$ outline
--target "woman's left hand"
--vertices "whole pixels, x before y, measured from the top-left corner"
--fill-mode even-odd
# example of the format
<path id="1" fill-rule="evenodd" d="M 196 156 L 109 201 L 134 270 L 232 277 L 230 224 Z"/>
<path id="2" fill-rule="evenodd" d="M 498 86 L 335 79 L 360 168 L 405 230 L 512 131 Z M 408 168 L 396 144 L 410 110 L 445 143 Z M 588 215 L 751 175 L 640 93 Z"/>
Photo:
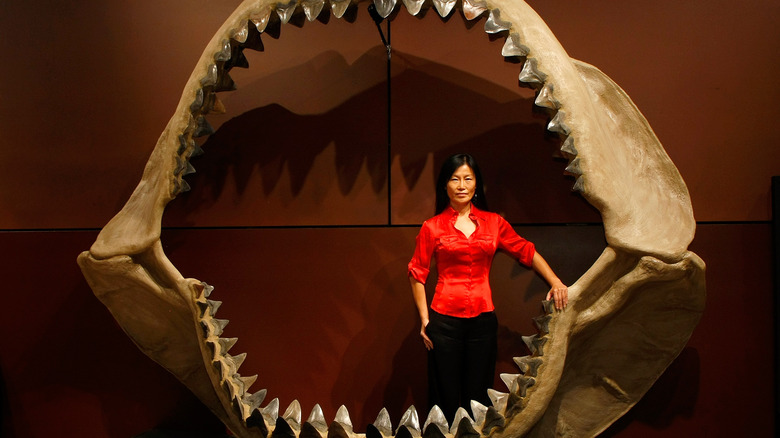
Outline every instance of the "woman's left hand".
<path id="1" fill-rule="evenodd" d="M 568 302 L 568 287 L 561 282 L 557 282 L 550 290 L 546 296 L 546 300 L 554 299 L 555 308 L 558 310 L 562 310 L 567 306 Z"/>

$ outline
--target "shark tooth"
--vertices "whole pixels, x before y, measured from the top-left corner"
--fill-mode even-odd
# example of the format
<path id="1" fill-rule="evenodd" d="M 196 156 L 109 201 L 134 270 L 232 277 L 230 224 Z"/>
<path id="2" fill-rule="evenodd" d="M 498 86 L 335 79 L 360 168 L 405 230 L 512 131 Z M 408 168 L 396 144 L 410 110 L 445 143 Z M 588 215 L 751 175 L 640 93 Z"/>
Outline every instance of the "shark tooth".
<path id="1" fill-rule="evenodd" d="M 260 436 L 264 437 L 268 436 L 268 428 L 264 416 L 262 412 L 259 408 L 254 408 L 249 416 L 246 420 L 247 427 L 251 429 L 258 429 Z"/>
<path id="2" fill-rule="evenodd" d="M 527 376 L 536 377 L 539 368 L 543 362 L 542 358 L 537 357 L 527 356 L 520 357 L 514 358 L 514 361 L 517 365 L 523 374 Z"/>
<path id="3" fill-rule="evenodd" d="M 288 407 L 282 417 L 293 427 L 293 429 L 299 430 L 300 428 L 302 414 L 301 410 L 301 406 L 298 400 L 294 400 Z"/>
<path id="4" fill-rule="evenodd" d="M 472 20 L 482 15 L 488 8 L 485 0 L 462 0 L 462 9 L 465 16 L 467 20 Z"/>
<path id="5" fill-rule="evenodd" d="M 420 432 L 415 430 L 411 430 L 406 426 L 402 425 L 398 427 L 394 438 L 420 438 Z"/>
<path id="6" fill-rule="evenodd" d="M 579 157 L 575 157 L 569 164 L 565 169 L 566 173 L 577 177 L 583 174 L 581 167 L 581 162 Z"/>
<path id="7" fill-rule="evenodd" d="M 276 12 L 280 19 L 283 24 L 288 23 L 295 11 L 297 4 L 297 0 L 291 0 L 287 3 L 280 2 L 276 4 Z"/>
<path id="8" fill-rule="evenodd" d="M 192 135 L 194 139 L 197 138 L 210 135 L 215 132 L 214 128 L 211 126 L 204 116 L 201 115 L 196 118 L 195 123 L 195 127 Z"/>
<path id="9" fill-rule="evenodd" d="M 480 438 L 481 434 L 475 430 L 474 425 L 469 418 L 463 416 L 460 420 L 453 424 L 453 429 L 455 429 L 451 431 L 453 438 Z M 456 419 L 457 421 L 457 414 Z"/>
<path id="10" fill-rule="evenodd" d="M 543 348 L 547 341 L 547 337 L 540 337 L 537 335 L 530 336 L 523 336 L 522 338 L 534 356 L 544 356 Z"/>
<path id="11" fill-rule="evenodd" d="M 492 9 L 487 20 L 485 24 L 485 33 L 493 34 L 508 30 L 511 28 L 511 23 L 505 21 L 500 18 L 500 9 Z"/>
<path id="12" fill-rule="evenodd" d="M 396 4 L 397 0 L 373 0 L 376 10 L 382 18 L 387 18 L 392 12 Z"/>
<path id="13" fill-rule="evenodd" d="M 416 16 L 420 11 L 425 1 L 426 0 L 402 0 L 407 10 L 411 15 Z"/>
<path id="14" fill-rule="evenodd" d="M 230 321 L 228 320 L 212 318 L 209 326 L 211 330 L 210 335 L 218 337 L 223 333 L 224 329 Z"/>
<path id="15" fill-rule="evenodd" d="M 253 21 L 252 26 L 248 26 L 247 29 L 248 34 L 246 40 L 240 45 L 243 47 L 248 48 L 255 51 L 264 51 L 264 46 L 261 35 L 262 31 L 258 29 L 257 25 Z M 270 18 L 270 11 L 269 16 Z"/>
<path id="16" fill-rule="evenodd" d="M 512 392 L 520 397 L 525 397 L 527 393 L 527 389 L 535 384 L 536 382 L 535 378 L 524 376 L 519 376 L 515 381 L 514 386 L 515 384 L 515 388 Z"/>
<path id="17" fill-rule="evenodd" d="M 523 376 L 520 374 L 513 374 L 503 373 L 499 376 L 511 393 L 515 392 L 516 387 L 517 383 L 517 378 Z"/>
<path id="18" fill-rule="evenodd" d="M 530 49 L 524 45 L 520 43 L 520 35 L 517 33 L 511 33 L 507 39 L 502 49 L 502 56 L 507 57 L 525 57 L 530 53 Z"/>
<path id="19" fill-rule="evenodd" d="M 332 14 L 337 18 L 341 18 L 344 14 L 350 5 L 352 0 L 330 0 Z"/>
<path id="20" fill-rule="evenodd" d="M 548 109 L 557 110 L 561 107 L 561 103 L 555 98 L 553 94 L 554 88 L 553 84 L 547 83 L 540 89 L 539 93 L 534 102 L 535 105 Z"/>
<path id="21" fill-rule="evenodd" d="M 585 192 L 585 189 L 584 184 L 585 184 L 583 176 L 578 176 L 575 182 L 575 183 L 572 188 L 572 191 L 583 193 Z"/>
<path id="22" fill-rule="evenodd" d="M 323 433 L 327 432 L 327 424 L 325 420 L 324 414 L 320 405 L 316 403 L 306 422 L 315 428 L 319 433 Z"/>
<path id="23" fill-rule="evenodd" d="M 550 330 L 549 328 L 549 324 L 552 319 L 552 316 L 548 315 L 538 316 L 533 319 L 534 323 L 542 335 L 549 334 Z"/>
<path id="24" fill-rule="evenodd" d="M 323 431 L 318 430 L 315 426 L 308 422 L 305 422 L 302 426 L 298 438 L 323 438 L 323 434 L 327 432 L 327 428 Z"/>
<path id="25" fill-rule="evenodd" d="M 247 355 L 247 353 L 242 353 L 240 354 L 232 357 L 236 365 L 235 364 L 236 371 L 236 373 L 243 363 Z"/>
<path id="26" fill-rule="evenodd" d="M 202 107 L 204 102 L 204 92 L 202 88 L 198 88 L 195 93 L 195 97 L 191 105 L 190 106 L 190 110 L 191 112 L 195 112 L 199 111 Z"/>
<path id="27" fill-rule="evenodd" d="M 230 349 L 234 346 L 238 339 L 239 338 L 236 337 L 232 338 L 219 338 L 218 340 L 221 350 L 222 353 L 228 353 Z"/>
<path id="28" fill-rule="evenodd" d="M 508 393 L 504 393 L 497 391 L 493 389 L 488 389 L 488 395 L 491 401 L 493 406 L 497 411 L 502 412 L 506 409 L 507 401 L 508 397 Z"/>
<path id="29" fill-rule="evenodd" d="M 485 416 L 488 409 L 489 408 L 478 402 L 474 400 L 471 400 L 470 404 L 471 408 L 474 418 L 474 425 L 482 425 L 485 420 Z"/>
<path id="30" fill-rule="evenodd" d="M 246 392 L 256 381 L 258 377 L 257 373 L 256 375 L 249 376 L 243 377 L 245 376 L 240 376 L 238 377 L 241 381 L 244 387 L 244 392 Z"/>
<path id="31" fill-rule="evenodd" d="M 235 29 L 231 32 L 231 38 L 236 41 L 242 44 L 246 42 L 249 34 L 248 22 L 243 20 L 243 24 L 239 27 Z"/>
<path id="32" fill-rule="evenodd" d="M 206 70 L 206 75 L 200 80 L 200 84 L 205 87 L 209 86 L 213 86 L 217 83 L 218 77 L 218 68 L 216 64 L 210 64 Z"/>
<path id="33" fill-rule="evenodd" d="M 334 421 L 342 426 L 349 431 L 352 431 L 353 427 L 352 422 L 350 418 L 348 410 L 343 404 L 337 411 Z"/>
<path id="34" fill-rule="evenodd" d="M 519 81 L 533 88 L 537 88 L 543 85 L 546 79 L 546 74 L 542 73 L 538 68 L 538 61 L 534 58 L 527 58 L 519 76 Z"/>
<path id="35" fill-rule="evenodd" d="M 427 419 L 423 427 L 424 432 L 425 430 L 426 432 L 430 425 L 433 425 L 438 428 L 442 435 L 447 433 L 449 429 L 449 425 L 442 411 L 438 406 L 434 405 L 430 411 Z"/>
<path id="36" fill-rule="evenodd" d="M 223 39 L 221 48 L 218 52 L 214 54 L 214 60 L 217 62 L 224 62 L 228 61 L 231 57 L 232 52 L 232 48 L 229 39 Z"/>
<path id="37" fill-rule="evenodd" d="M 565 111 L 559 110 L 549 123 L 547 127 L 549 131 L 558 133 L 566 136 L 570 135 L 571 131 L 569 127 L 565 122 Z"/>
<path id="38" fill-rule="evenodd" d="M 575 146 L 575 142 L 574 137 L 570 136 L 569 135 L 563 143 L 560 149 L 563 153 L 571 157 L 574 157 L 578 155 L 578 152 Z"/>
<path id="39" fill-rule="evenodd" d="M 296 438 L 296 434 L 294 428 L 287 420 L 282 417 L 278 417 L 275 423 L 275 427 L 272 433 L 270 438 Z"/>
<path id="40" fill-rule="evenodd" d="M 267 393 L 267 389 L 263 389 L 252 394 L 245 394 L 245 401 L 249 406 L 251 411 L 253 411 L 259 408 L 265 398 Z"/>
<path id="41" fill-rule="evenodd" d="M 433 0 L 434 7 L 442 18 L 447 18 L 456 4 L 456 0 Z"/>
<path id="42" fill-rule="evenodd" d="M 463 419 L 467 419 L 470 425 L 472 421 L 468 413 L 464 407 L 460 407 L 456 412 L 453 422 L 449 431 L 449 433 L 455 435 L 457 431 L 460 428 L 460 424 Z"/>
<path id="43" fill-rule="evenodd" d="M 482 429 L 482 433 L 487 436 L 495 428 L 499 428 L 504 426 L 506 422 L 505 418 L 496 407 L 489 407 L 486 413 L 485 420 Z M 506 403 L 506 399 L 504 399 L 504 404 Z"/>
<path id="44" fill-rule="evenodd" d="M 542 303 L 543 309 L 546 314 L 551 314 L 553 313 L 555 309 L 553 300 L 543 300 Z"/>
<path id="45" fill-rule="evenodd" d="M 373 424 L 378 430 L 383 435 L 388 436 L 392 436 L 392 425 L 389 414 L 386 408 L 383 408 L 379 413 L 376 419 Z"/>
<path id="46" fill-rule="evenodd" d="M 352 438 L 351 432 L 347 430 L 346 426 L 337 422 L 331 424 L 328 430 L 327 438 Z"/>
<path id="47" fill-rule="evenodd" d="M 276 420 L 279 416 L 279 398 L 274 398 L 265 408 L 261 409 L 262 416 L 268 424 L 275 424 Z"/>
<path id="48" fill-rule="evenodd" d="M 214 86 L 214 91 L 217 92 L 232 91 L 236 90 L 236 85 L 232 78 L 228 72 L 223 72 L 219 77 L 217 82 Z"/>
<path id="49" fill-rule="evenodd" d="M 410 433 L 415 432 L 414 435 L 418 437 L 421 433 L 419 419 L 416 409 L 412 404 L 403 415 L 399 424 L 399 428 L 404 427 L 408 429 Z M 395 433 L 398 434 L 398 429 Z"/>
<path id="50" fill-rule="evenodd" d="M 248 60 L 244 54 L 242 48 L 238 47 L 234 52 L 230 60 L 225 63 L 224 68 L 227 71 L 231 70 L 231 69 L 236 67 L 245 69 L 250 67 Z"/>
<path id="51" fill-rule="evenodd" d="M 307 18 L 310 22 L 314 20 L 318 17 L 322 10 L 324 6 L 324 0 L 303 0 L 301 4 L 305 14 Z"/>

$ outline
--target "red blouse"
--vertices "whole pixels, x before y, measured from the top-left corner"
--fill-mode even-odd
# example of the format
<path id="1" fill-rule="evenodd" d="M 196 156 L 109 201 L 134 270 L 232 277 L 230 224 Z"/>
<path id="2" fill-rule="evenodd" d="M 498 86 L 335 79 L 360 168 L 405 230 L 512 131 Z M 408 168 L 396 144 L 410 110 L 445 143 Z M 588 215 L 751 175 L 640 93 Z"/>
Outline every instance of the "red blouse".
<path id="1" fill-rule="evenodd" d="M 476 225 L 476 230 L 467 238 L 455 225 L 458 213 L 450 207 L 438 215 L 424 222 L 416 240 L 416 247 L 412 258 L 408 265 L 408 274 L 425 285 L 428 275 L 432 257 L 435 257 L 438 274 L 438 279 L 431 307 L 436 312 L 456 317 L 474 317 L 484 312 L 493 311 L 492 293 L 489 284 L 489 273 L 495 253 L 498 248 L 506 251 L 526 266 L 530 266 L 536 249 L 533 244 L 518 235 L 505 219 L 495 213 L 482 211 L 472 205 L 469 217 Z"/>

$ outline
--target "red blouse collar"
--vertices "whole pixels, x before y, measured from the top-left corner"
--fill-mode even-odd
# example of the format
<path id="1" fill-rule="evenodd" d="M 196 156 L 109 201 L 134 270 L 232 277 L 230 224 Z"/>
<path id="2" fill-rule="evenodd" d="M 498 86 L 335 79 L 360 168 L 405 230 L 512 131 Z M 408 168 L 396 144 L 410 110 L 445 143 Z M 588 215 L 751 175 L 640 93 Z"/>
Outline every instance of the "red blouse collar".
<path id="1" fill-rule="evenodd" d="M 473 219 L 485 220 L 485 212 L 479 209 L 472 203 L 471 206 L 469 215 L 470 219 L 475 220 Z M 454 220 L 458 216 L 458 212 L 449 204 L 446 209 L 441 214 L 448 216 Z"/>

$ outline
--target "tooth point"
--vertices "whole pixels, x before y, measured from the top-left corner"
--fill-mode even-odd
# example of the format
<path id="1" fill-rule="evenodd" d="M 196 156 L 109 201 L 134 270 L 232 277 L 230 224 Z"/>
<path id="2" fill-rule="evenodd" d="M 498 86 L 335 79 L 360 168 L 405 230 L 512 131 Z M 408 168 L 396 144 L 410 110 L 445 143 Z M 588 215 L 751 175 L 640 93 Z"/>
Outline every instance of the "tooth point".
<path id="1" fill-rule="evenodd" d="M 214 86 L 217 82 L 218 78 L 218 68 L 216 64 L 211 64 L 207 67 L 206 74 L 200 81 L 201 85 L 204 87 Z"/>
<path id="2" fill-rule="evenodd" d="M 565 112 L 561 110 L 557 112 L 550 122 L 547 127 L 549 131 L 559 133 L 566 136 L 570 135 L 571 131 L 569 127 L 565 123 Z"/>
<path id="3" fill-rule="evenodd" d="M 392 436 L 392 425 L 389 414 L 386 408 L 383 408 L 379 413 L 376 419 L 373 424 L 376 428 L 383 435 L 388 436 Z"/>
<path id="4" fill-rule="evenodd" d="M 519 78 L 520 82 L 533 88 L 539 88 L 545 81 L 546 75 L 538 70 L 538 61 L 534 58 L 527 58 L 520 73 Z"/>
<path id="5" fill-rule="evenodd" d="M 301 4 L 304 11 L 309 22 L 314 21 L 320 14 L 323 8 L 324 4 L 324 0 L 303 0 Z"/>
<path id="6" fill-rule="evenodd" d="M 202 114 L 196 118 L 196 125 L 194 131 L 192 135 L 193 138 L 197 138 L 213 134 L 215 132 L 213 128 Z"/>
<path id="7" fill-rule="evenodd" d="M 323 433 L 327 432 L 327 425 L 325 419 L 324 414 L 319 404 L 316 404 L 312 410 L 306 422 L 315 428 L 318 432 Z"/>
<path id="8" fill-rule="evenodd" d="M 391 14 L 396 4 L 396 0 L 373 0 L 377 12 L 381 17 L 386 18 Z"/>
<path id="9" fill-rule="evenodd" d="M 418 15 L 423 5 L 425 0 L 403 0 L 404 5 L 409 13 L 414 16 Z"/>
<path id="10" fill-rule="evenodd" d="M 218 341 L 220 345 L 221 349 L 222 354 L 228 353 L 230 349 L 234 346 L 238 339 L 239 338 L 233 337 L 235 338 L 219 338 Z"/>
<path id="11" fill-rule="evenodd" d="M 344 14 L 350 5 L 351 0 L 331 0 L 331 8 L 332 12 L 336 18 L 341 18 Z"/>
<path id="12" fill-rule="evenodd" d="M 288 407 L 282 417 L 296 430 L 300 429 L 301 420 L 302 416 L 301 408 L 300 404 L 298 400 L 294 400 Z"/>
<path id="13" fill-rule="evenodd" d="M 250 410 L 254 411 L 259 408 L 265 398 L 267 393 L 267 389 L 263 389 L 252 394 L 247 394 L 245 397 L 245 402 L 250 406 Z"/>
<path id="14" fill-rule="evenodd" d="M 505 420 L 504 416 L 500 414 L 499 409 L 492 407 L 487 410 L 484 424 L 482 429 L 482 433 L 487 436 L 495 428 L 499 428 L 505 426 Z M 504 404 L 506 401 L 504 399 Z"/>
<path id="15" fill-rule="evenodd" d="M 265 7 L 263 10 L 250 16 L 250 19 L 259 33 L 264 32 L 270 20 L 271 12 L 270 7 Z"/>
<path id="16" fill-rule="evenodd" d="M 449 429 L 449 425 L 442 411 L 439 407 L 435 405 L 431 410 L 427 419 L 424 425 L 423 430 L 427 432 L 431 424 L 436 427 L 442 435 L 442 436 L 447 433 Z"/>
<path id="17" fill-rule="evenodd" d="M 534 102 L 537 106 L 554 110 L 558 110 L 561 106 L 560 102 L 554 97 L 554 86 L 550 83 L 546 83 L 539 92 L 537 97 Z"/>
<path id="18" fill-rule="evenodd" d="M 578 155 L 578 152 L 575 146 L 574 137 L 570 136 L 569 135 L 563 143 L 560 150 L 571 157 L 574 157 Z"/>
<path id="19" fill-rule="evenodd" d="M 522 357 L 514 358 L 514 360 L 520 370 L 524 375 L 532 377 L 537 377 L 538 371 L 544 360 L 538 357 L 524 356 Z"/>
<path id="20" fill-rule="evenodd" d="M 487 9 L 487 5 L 485 0 L 463 0 L 462 5 L 462 9 L 465 17 L 468 21 L 473 20 L 477 18 L 483 14 Z"/>
<path id="21" fill-rule="evenodd" d="M 502 56 L 507 57 L 524 57 L 528 55 L 530 51 L 530 49 L 522 44 L 520 42 L 519 34 L 515 33 L 511 33 L 506 40 L 505 44 L 502 50 Z"/>
<path id="22" fill-rule="evenodd" d="M 490 399 L 493 406 L 497 411 L 502 412 L 505 410 L 507 403 L 508 393 L 504 393 L 497 391 L 493 389 L 488 389 L 488 395 Z"/>
<path id="23" fill-rule="evenodd" d="M 267 423 L 275 423 L 279 415 L 279 402 L 278 398 L 274 398 L 266 407 L 261 410 L 263 416 Z"/>
<path id="24" fill-rule="evenodd" d="M 343 404 L 338 410 L 334 421 L 340 424 L 351 431 L 353 427 L 347 408 Z"/>
<path id="25" fill-rule="evenodd" d="M 214 318 L 211 325 L 213 328 L 213 335 L 216 336 L 220 336 L 229 322 L 229 320 L 218 319 Z"/>
<path id="26" fill-rule="evenodd" d="M 280 19 L 283 24 L 288 23 L 294 13 L 295 9 L 297 5 L 297 0 L 292 0 L 285 4 L 280 2 L 276 4 L 276 12 Z"/>
<path id="27" fill-rule="evenodd" d="M 222 41 L 222 46 L 219 52 L 214 55 L 214 60 L 217 62 L 226 62 L 231 58 L 232 48 L 229 40 L 226 39 Z"/>
<path id="28" fill-rule="evenodd" d="M 474 416 L 474 425 L 482 425 L 485 420 L 485 416 L 488 408 L 480 403 L 474 400 L 470 402 L 471 409 Z"/>
<path id="29" fill-rule="evenodd" d="M 515 392 L 515 385 L 516 387 L 518 377 L 522 376 L 519 374 L 515 374 L 501 373 L 500 377 L 511 393 Z"/>
<path id="30" fill-rule="evenodd" d="M 399 429 L 402 427 L 408 428 L 418 432 L 420 432 L 420 425 L 418 415 L 415 407 L 411 405 L 403 415 L 401 421 L 399 425 Z M 400 433 L 397 429 L 396 434 Z"/>
<path id="31" fill-rule="evenodd" d="M 231 35 L 232 39 L 240 43 L 245 43 L 249 34 L 248 26 L 248 22 L 245 21 L 241 27 L 234 29 Z"/>
<path id="32" fill-rule="evenodd" d="M 577 191 L 575 192 L 583 193 L 585 192 L 584 183 L 584 178 L 583 176 L 579 176 L 576 180 L 576 181 L 572 189 L 572 191 Z"/>
<path id="33" fill-rule="evenodd" d="M 246 420 L 247 427 L 251 429 L 258 429 L 260 436 L 268 436 L 268 428 L 263 415 L 262 411 L 258 408 L 253 409 L 251 414 Z"/>
<path id="34" fill-rule="evenodd" d="M 500 9 L 492 9 L 487 20 L 485 24 L 485 32 L 488 33 L 493 34 L 508 30 L 511 28 L 511 23 L 505 21 L 500 18 Z"/>
<path id="35" fill-rule="evenodd" d="M 450 434 L 454 435 L 458 438 L 467 436 L 467 432 L 472 432 L 476 433 L 473 428 L 473 423 L 467 411 L 461 406 L 456 412 L 452 425 L 450 429 Z M 464 424 L 467 424 L 471 431 L 464 428 Z"/>
<path id="36" fill-rule="evenodd" d="M 449 16 L 452 10 L 456 4 L 456 0 L 433 0 L 434 7 L 442 18 Z"/>

